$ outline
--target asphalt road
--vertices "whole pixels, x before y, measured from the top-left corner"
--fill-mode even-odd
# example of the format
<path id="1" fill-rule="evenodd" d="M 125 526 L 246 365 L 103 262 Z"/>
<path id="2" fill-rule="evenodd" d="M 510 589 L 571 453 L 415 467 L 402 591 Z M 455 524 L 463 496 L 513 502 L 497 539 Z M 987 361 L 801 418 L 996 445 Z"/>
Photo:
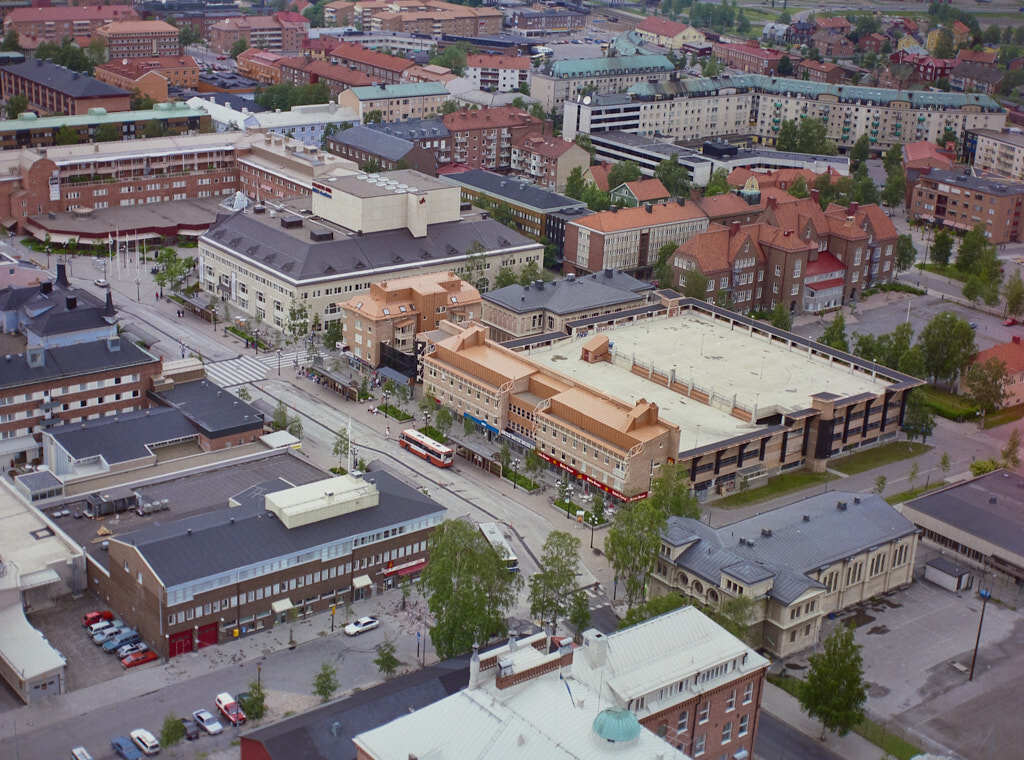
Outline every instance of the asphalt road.
<path id="1" fill-rule="evenodd" d="M 823 747 L 815 740 L 805 735 L 766 712 L 761 710 L 753 756 L 758 760 L 841 760 L 841 758 Z"/>

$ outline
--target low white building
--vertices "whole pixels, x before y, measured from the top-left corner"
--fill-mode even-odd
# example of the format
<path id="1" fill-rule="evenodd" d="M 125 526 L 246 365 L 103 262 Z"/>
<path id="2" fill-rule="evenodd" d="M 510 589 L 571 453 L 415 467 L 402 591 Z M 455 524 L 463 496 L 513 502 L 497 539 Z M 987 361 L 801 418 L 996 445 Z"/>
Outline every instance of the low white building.
<path id="1" fill-rule="evenodd" d="M 358 115 L 352 110 L 333 103 L 296 106 L 286 112 L 281 110 L 253 112 L 244 107 L 240 110 L 216 101 L 216 95 L 202 97 L 193 97 L 188 102 L 190 107 L 204 110 L 209 114 L 217 132 L 240 130 L 255 130 L 293 138 L 309 146 L 320 147 L 327 127 L 339 128 L 344 124 L 360 123 Z"/>
<path id="2" fill-rule="evenodd" d="M 518 91 L 521 85 L 528 85 L 531 65 L 530 58 L 526 56 L 492 55 L 485 54 L 469 54 L 464 75 L 478 87 L 487 91 L 506 92 Z"/>

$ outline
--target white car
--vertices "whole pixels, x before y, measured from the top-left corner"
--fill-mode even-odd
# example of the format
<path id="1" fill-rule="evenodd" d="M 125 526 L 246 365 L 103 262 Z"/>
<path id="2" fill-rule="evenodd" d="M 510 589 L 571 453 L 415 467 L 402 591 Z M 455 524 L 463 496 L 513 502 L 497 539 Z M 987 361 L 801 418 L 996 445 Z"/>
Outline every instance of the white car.
<path id="1" fill-rule="evenodd" d="M 154 755 L 159 753 L 160 749 L 159 743 L 153 734 L 145 729 L 135 729 L 128 734 L 132 740 L 139 749 L 146 755 Z"/>
<path id="2" fill-rule="evenodd" d="M 94 284 L 99 287 L 105 289 L 111 287 L 108 281 L 101 278 L 94 280 Z"/>
<path id="3" fill-rule="evenodd" d="M 113 627 L 113 621 L 104 620 L 91 624 L 86 630 L 89 636 L 94 636 L 103 630 Z"/>
<path id="4" fill-rule="evenodd" d="M 345 626 L 344 631 L 346 635 L 355 636 L 374 629 L 379 626 L 379 619 L 370 616 L 360 618 Z"/>
<path id="5" fill-rule="evenodd" d="M 148 646 L 143 642 L 139 642 L 134 644 L 125 644 L 118 649 L 117 654 L 118 659 L 123 659 L 132 654 L 144 652 L 148 650 Z"/>
<path id="6" fill-rule="evenodd" d="M 220 734 L 223 730 L 223 726 L 210 712 L 204 709 L 193 712 L 192 716 L 197 725 L 204 729 L 208 734 L 213 735 Z"/>

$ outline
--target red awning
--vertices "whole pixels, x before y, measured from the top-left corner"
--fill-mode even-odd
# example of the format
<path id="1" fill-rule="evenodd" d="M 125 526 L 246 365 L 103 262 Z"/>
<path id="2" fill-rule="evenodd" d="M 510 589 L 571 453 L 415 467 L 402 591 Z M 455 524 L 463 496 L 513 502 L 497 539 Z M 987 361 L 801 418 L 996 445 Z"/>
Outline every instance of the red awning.
<path id="1" fill-rule="evenodd" d="M 842 287 L 844 284 L 844 279 L 841 278 L 837 278 L 821 282 L 809 283 L 805 286 L 814 292 L 818 292 L 834 288 Z"/>
<path id="2" fill-rule="evenodd" d="M 386 569 L 382 572 L 386 576 L 394 575 L 403 576 L 415 573 L 422 569 L 426 564 L 426 559 L 419 559 L 402 565 Z"/>

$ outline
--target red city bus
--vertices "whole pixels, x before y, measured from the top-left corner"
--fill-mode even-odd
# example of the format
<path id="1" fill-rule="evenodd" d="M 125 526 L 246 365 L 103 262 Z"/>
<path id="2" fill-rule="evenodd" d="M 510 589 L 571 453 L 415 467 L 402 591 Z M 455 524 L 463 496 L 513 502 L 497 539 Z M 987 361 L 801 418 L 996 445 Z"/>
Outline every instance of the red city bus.
<path id="1" fill-rule="evenodd" d="M 399 445 L 420 457 L 439 467 L 451 467 L 453 463 L 454 451 L 449 447 L 443 445 L 414 429 L 407 429 L 402 431 L 399 437 Z"/>

